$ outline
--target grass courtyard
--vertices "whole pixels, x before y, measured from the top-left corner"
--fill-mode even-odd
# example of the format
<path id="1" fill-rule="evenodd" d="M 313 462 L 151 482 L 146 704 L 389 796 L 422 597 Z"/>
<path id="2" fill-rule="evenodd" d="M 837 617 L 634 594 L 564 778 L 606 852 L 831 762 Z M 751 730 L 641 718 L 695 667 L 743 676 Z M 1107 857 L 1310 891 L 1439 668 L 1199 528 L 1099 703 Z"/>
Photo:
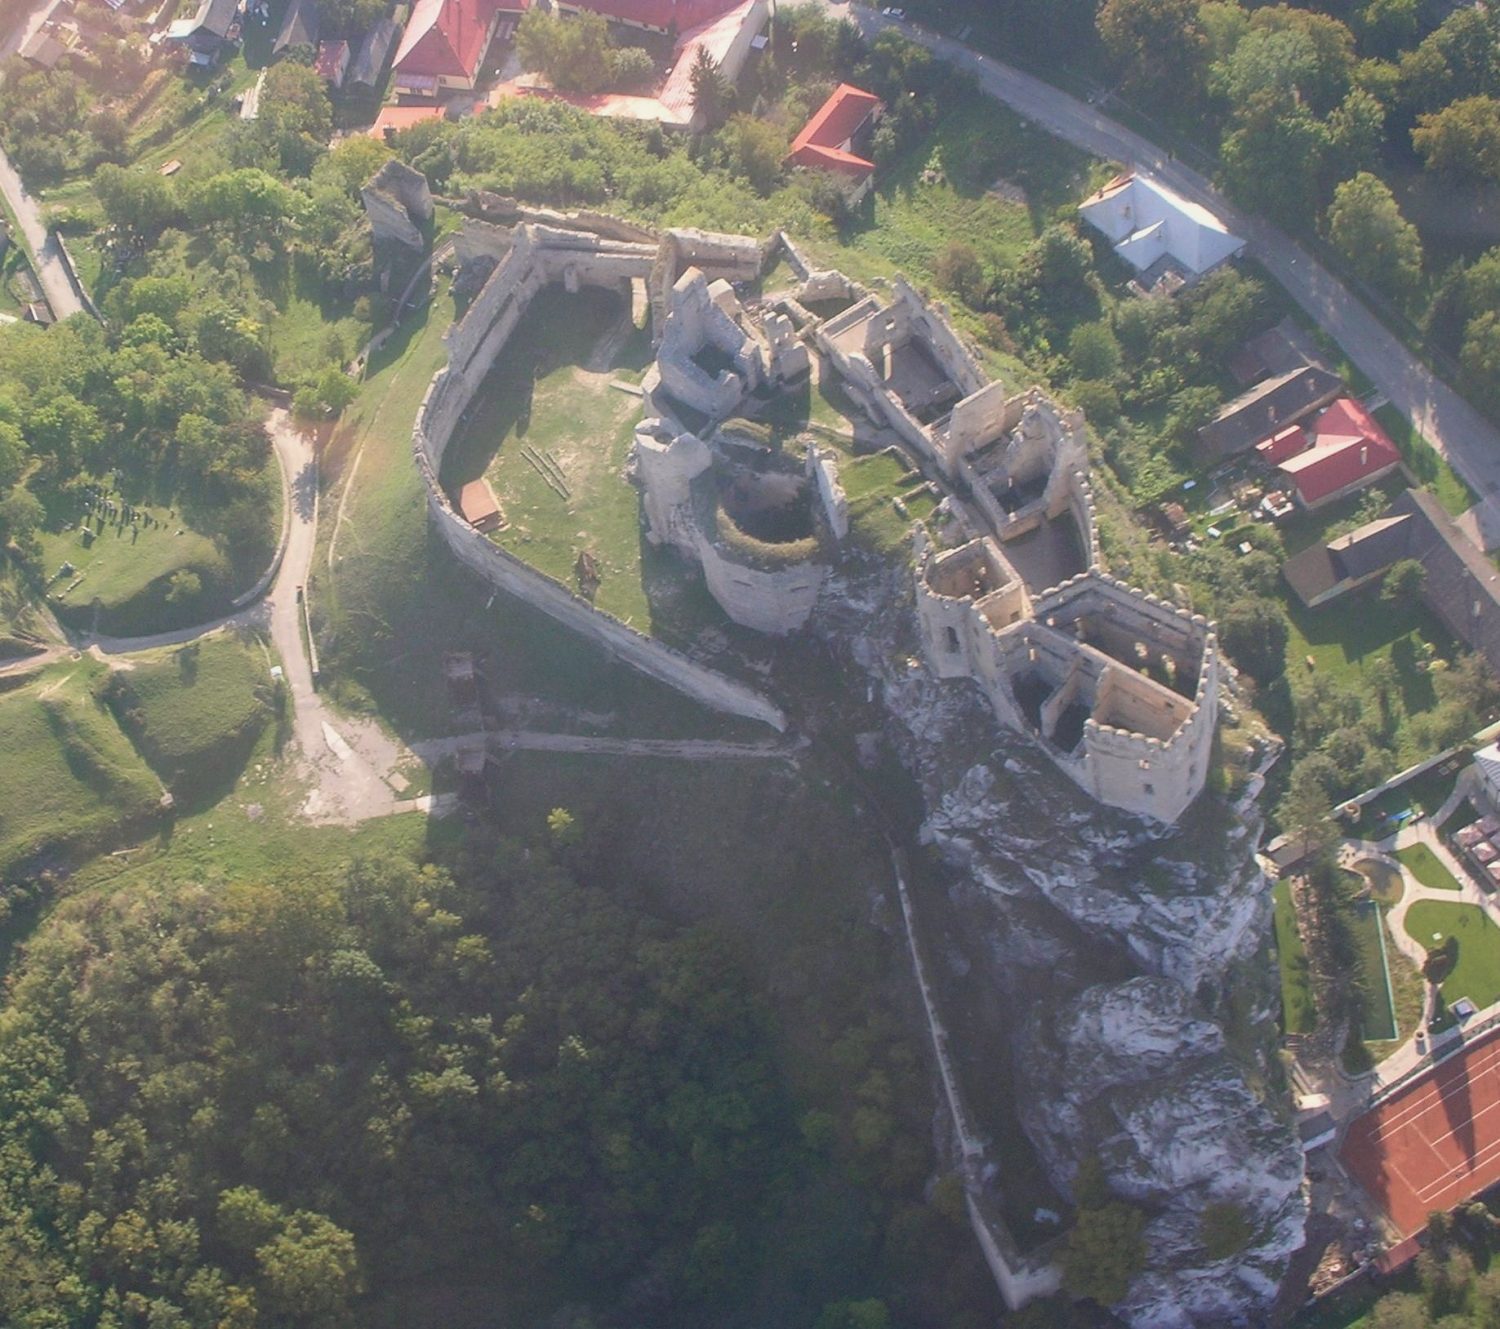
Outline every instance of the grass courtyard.
<path id="1" fill-rule="evenodd" d="M 1405 916 L 1405 927 L 1410 936 L 1428 949 L 1436 948 L 1449 934 L 1457 939 L 1458 951 L 1453 970 L 1442 985 L 1442 996 L 1449 1009 L 1461 998 L 1467 997 L 1481 1009 L 1500 999 L 1500 931 L 1478 905 L 1422 900 L 1412 905 Z"/>
<path id="2" fill-rule="evenodd" d="M 1461 890 L 1460 884 L 1449 870 L 1426 844 L 1417 843 L 1397 851 L 1396 856 L 1408 871 L 1423 885 L 1430 889 L 1457 892 Z"/>
<path id="3" fill-rule="evenodd" d="M 607 732 L 702 736 L 736 729 L 736 725 L 604 655 L 541 613 L 508 596 L 499 596 L 463 570 L 429 529 L 424 495 L 409 452 L 412 422 L 435 371 L 446 362 L 445 332 L 455 313 L 445 285 L 430 302 L 410 313 L 395 334 L 372 356 L 360 396 L 324 446 L 325 471 L 334 481 L 324 494 L 318 551 L 307 593 L 326 677 L 341 705 L 378 715 L 406 738 L 452 732 L 452 718 L 439 680 L 444 651 L 472 650 L 484 657 L 490 689 L 496 696 L 516 696 L 550 709 L 549 724 L 566 725 L 572 715 L 587 715 L 591 727 Z"/>
<path id="4" fill-rule="evenodd" d="M 634 430 L 642 410 L 640 398 L 609 386 L 614 373 L 584 367 L 597 342 L 616 323 L 620 312 L 617 298 L 593 288 L 572 296 L 552 287 L 537 296 L 488 378 L 444 459 L 443 480 L 451 493 L 481 474 L 490 481 L 508 524 L 492 536 L 496 542 L 572 590 L 577 588 L 576 565 L 584 552 L 595 558 L 601 578 L 594 600 L 596 607 L 641 630 L 649 630 L 651 613 L 642 574 L 642 540 L 637 490 L 622 478 Z M 641 355 L 643 338 L 631 337 L 624 346 L 626 356 Z M 548 462 L 561 469 L 563 488 L 543 475 Z"/>

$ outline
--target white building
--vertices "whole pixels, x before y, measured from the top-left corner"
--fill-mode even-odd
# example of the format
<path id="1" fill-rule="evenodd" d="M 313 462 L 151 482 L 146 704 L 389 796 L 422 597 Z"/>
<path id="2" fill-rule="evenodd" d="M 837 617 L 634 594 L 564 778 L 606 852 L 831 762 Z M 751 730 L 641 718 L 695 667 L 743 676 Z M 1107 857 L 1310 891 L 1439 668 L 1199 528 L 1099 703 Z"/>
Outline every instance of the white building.
<path id="1" fill-rule="evenodd" d="M 1140 272 L 1167 257 L 1196 277 L 1243 250 L 1245 241 L 1230 232 L 1212 213 L 1153 180 L 1134 174 L 1120 175 L 1080 205 L 1080 216 L 1109 239 L 1118 254 Z"/>

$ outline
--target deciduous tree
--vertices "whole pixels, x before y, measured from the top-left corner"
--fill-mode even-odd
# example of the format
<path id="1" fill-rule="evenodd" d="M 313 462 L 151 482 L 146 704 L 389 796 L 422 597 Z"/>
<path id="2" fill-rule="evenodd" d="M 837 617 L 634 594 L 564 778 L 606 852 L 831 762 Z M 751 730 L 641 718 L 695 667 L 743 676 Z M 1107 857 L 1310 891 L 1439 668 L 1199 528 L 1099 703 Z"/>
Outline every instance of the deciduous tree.
<path id="1" fill-rule="evenodd" d="M 1390 188 L 1374 174 L 1363 172 L 1337 186 L 1327 214 L 1328 238 L 1343 255 L 1353 271 L 1374 286 L 1400 298 L 1411 293 L 1421 279 L 1422 247 L 1416 227 L 1402 217 Z"/>
<path id="2" fill-rule="evenodd" d="M 1123 71 L 1126 82 L 1133 89 L 1147 94 L 1170 87 L 1175 97 L 1192 96 L 1202 77 L 1208 44 L 1196 0 L 1105 0 L 1098 13 L 1097 26 L 1103 45 Z"/>

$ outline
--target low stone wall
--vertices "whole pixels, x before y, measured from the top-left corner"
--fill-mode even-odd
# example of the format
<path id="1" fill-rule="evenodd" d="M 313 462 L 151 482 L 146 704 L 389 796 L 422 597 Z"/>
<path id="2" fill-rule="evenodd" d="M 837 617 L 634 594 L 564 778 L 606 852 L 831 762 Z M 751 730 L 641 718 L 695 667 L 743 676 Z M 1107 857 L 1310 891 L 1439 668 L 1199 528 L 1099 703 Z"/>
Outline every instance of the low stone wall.
<path id="1" fill-rule="evenodd" d="M 577 235 L 567 235 L 556 254 L 537 253 L 551 238 L 542 228 L 521 227 L 516 242 L 462 322 L 450 334 L 450 367 L 439 370 L 429 385 L 413 426 L 413 459 L 426 490 L 429 517 L 442 540 L 457 559 L 495 587 L 520 598 L 634 668 L 709 707 L 785 729 L 786 715 L 759 692 L 702 666 L 660 642 L 595 609 L 588 601 L 498 546 L 474 528 L 454 509 L 438 480 L 442 459 L 453 433 L 481 383 L 535 293 L 567 270 L 578 280 L 591 281 L 590 252 Z M 638 246 L 603 244 L 599 276 L 606 284 L 618 280 L 620 266 L 639 265 Z"/>

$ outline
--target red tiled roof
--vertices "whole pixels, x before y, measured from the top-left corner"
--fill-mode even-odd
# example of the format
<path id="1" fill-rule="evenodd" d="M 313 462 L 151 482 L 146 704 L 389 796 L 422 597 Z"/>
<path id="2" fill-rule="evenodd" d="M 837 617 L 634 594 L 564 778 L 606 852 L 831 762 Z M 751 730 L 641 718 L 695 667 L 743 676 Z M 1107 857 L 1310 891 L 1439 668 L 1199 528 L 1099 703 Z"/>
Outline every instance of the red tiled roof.
<path id="1" fill-rule="evenodd" d="M 431 105 L 427 106 L 387 106 L 382 108 L 376 120 L 368 132 L 369 136 L 383 140 L 387 132 L 399 132 L 425 120 L 442 118 L 446 112 L 442 106 Z"/>
<path id="2" fill-rule="evenodd" d="M 1361 480 L 1387 470 L 1401 462 L 1399 451 L 1362 405 L 1349 397 L 1333 403 L 1318 419 L 1314 429 L 1314 446 L 1283 461 L 1278 468 L 1293 481 L 1304 504 L 1311 505 Z"/>
<path id="3" fill-rule="evenodd" d="M 1256 451 L 1263 461 L 1272 466 L 1278 465 L 1285 460 L 1303 451 L 1308 445 L 1308 437 L 1300 425 L 1293 425 L 1277 433 L 1270 438 L 1256 445 Z"/>
<path id="4" fill-rule="evenodd" d="M 494 15 L 501 6 L 493 0 L 418 0 L 392 66 L 398 73 L 434 76 L 473 78 L 483 55 L 485 38 Z"/>
<path id="5" fill-rule="evenodd" d="M 874 163 L 845 150 L 840 146 L 849 140 L 880 103 L 874 95 L 847 84 L 841 84 L 792 141 L 788 159 L 798 165 L 837 170 L 853 174 L 864 174 L 875 170 Z"/>
<path id="6" fill-rule="evenodd" d="M 347 65 L 349 56 L 349 47 L 347 41 L 340 40 L 329 42 L 321 42 L 318 48 L 315 64 L 315 69 L 319 76 L 327 80 L 332 80 L 339 76 Z"/>

